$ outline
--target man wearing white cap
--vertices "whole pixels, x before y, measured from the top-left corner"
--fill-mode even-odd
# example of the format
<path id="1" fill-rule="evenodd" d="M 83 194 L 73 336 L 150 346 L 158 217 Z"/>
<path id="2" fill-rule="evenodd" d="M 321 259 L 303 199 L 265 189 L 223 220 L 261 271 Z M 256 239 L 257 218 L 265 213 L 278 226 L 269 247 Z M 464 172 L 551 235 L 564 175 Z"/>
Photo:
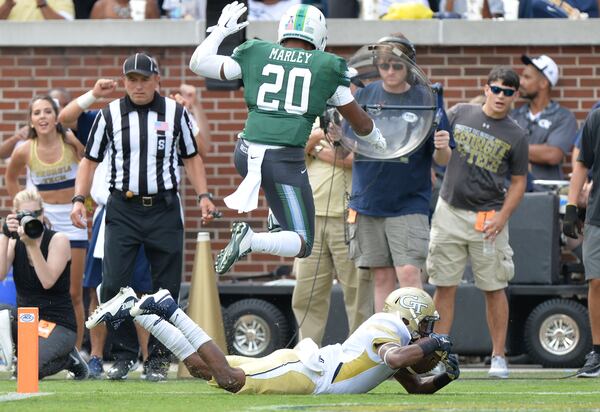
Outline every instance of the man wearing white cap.
<path id="1" fill-rule="evenodd" d="M 551 99 L 551 89 L 557 84 L 559 77 L 559 70 L 554 60 L 545 55 L 532 58 L 524 55 L 520 58 L 526 66 L 520 77 L 520 95 L 530 102 L 512 111 L 510 115 L 520 126 L 526 130 L 529 146 L 529 155 L 530 169 L 534 179 L 560 180 L 564 178 L 562 171 L 562 163 L 565 155 L 570 152 L 577 129 L 576 119 L 572 112 Z"/>

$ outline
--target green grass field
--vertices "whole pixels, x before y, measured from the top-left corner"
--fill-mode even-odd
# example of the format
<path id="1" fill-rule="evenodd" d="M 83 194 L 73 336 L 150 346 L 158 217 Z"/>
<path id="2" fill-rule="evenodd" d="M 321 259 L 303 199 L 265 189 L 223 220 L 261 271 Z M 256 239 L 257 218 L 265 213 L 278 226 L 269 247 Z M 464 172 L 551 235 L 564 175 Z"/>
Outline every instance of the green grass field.
<path id="1" fill-rule="evenodd" d="M 6 374 L 1 374 L 0 389 L 0 410 L 12 411 L 57 411 L 61 412 L 80 411 L 116 411 L 123 412 L 144 411 L 194 411 L 201 412 L 224 411 L 284 411 L 288 410 L 327 411 L 362 411 L 435 410 L 443 411 L 462 410 L 466 411 L 485 410 L 567 411 L 572 410 L 600 410 L 600 379 L 559 379 L 567 372 L 513 372 L 510 380 L 491 380 L 486 378 L 484 372 L 464 371 L 459 380 L 433 395 L 407 395 L 399 385 L 392 381 L 386 382 L 367 394 L 355 395 L 286 396 L 264 395 L 233 395 L 210 387 L 202 380 L 172 380 L 160 383 L 149 383 L 139 380 L 135 374 L 124 382 L 98 381 L 77 382 L 61 379 L 50 379 L 40 382 L 40 391 L 49 394 L 16 401 L 6 401 L 7 394 L 16 391 L 16 382 L 8 380 Z"/>

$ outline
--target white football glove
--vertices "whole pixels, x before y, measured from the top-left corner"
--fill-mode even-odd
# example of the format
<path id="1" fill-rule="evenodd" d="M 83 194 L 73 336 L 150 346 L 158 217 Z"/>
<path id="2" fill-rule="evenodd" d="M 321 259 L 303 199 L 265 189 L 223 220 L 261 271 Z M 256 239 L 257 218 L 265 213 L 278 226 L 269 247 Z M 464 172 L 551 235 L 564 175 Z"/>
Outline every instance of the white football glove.
<path id="1" fill-rule="evenodd" d="M 358 138 L 372 145 L 375 150 L 381 153 L 385 152 L 387 147 L 387 143 L 385 139 L 378 128 L 373 123 L 373 129 L 368 135 L 364 136 L 357 135 Z"/>
<path id="2" fill-rule="evenodd" d="M 247 21 L 238 23 L 238 19 L 248 10 L 244 3 L 239 3 L 235 1 L 224 7 L 218 21 L 217 25 L 212 26 L 207 29 L 208 34 L 213 31 L 219 29 L 225 37 L 233 34 L 245 28 L 250 23 Z"/>

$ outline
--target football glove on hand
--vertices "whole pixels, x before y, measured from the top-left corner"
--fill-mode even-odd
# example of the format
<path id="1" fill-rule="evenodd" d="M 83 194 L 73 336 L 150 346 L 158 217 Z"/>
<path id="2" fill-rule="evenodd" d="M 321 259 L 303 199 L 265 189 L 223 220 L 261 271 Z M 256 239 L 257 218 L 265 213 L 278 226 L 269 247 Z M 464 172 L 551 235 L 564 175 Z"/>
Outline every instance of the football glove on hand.
<path id="1" fill-rule="evenodd" d="M 578 234 L 582 233 L 582 224 L 578 214 L 577 206 L 572 204 L 567 204 L 563 221 L 563 233 L 567 236 L 575 239 L 578 238 Z"/>
<path id="2" fill-rule="evenodd" d="M 445 352 L 450 353 L 452 345 L 452 343 L 449 336 L 444 334 L 440 334 L 432 333 L 427 337 L 429 337 L 435 340 L 435 341 L 438 346 L 438 350 Z"/>
<path id="3" fill-rule="evenodd" d="M 357 135 L 358 138 L 372 145 L 375 150 L 382 153 L 386 151 L 387 143 L 385 139 L 378 128 L 373 124 L 373 130 L 367 135 L 363 136 Z"/>
<path id="4" fill-rule="evenodd" d="M 445 372 L 451 380 L 455 380 L 459 377 L 460 373 L 458 357 L 456 354 L 450 354 L 444 362 L 444 363 L 446 367 L 446 372 Z"/>
<path id="5" fill-rule="evenodd" d="M 224 7 L 220 16 L 217 24 L 208 28 L 207 31 L 209 33 L 218 29 L 226 37 L 239 31 L 246 27 L 249 23 L 248 21 L 238 23 L 238 19 L 247 11 L 247 7 L 242 3 L 235 1 Z"/>

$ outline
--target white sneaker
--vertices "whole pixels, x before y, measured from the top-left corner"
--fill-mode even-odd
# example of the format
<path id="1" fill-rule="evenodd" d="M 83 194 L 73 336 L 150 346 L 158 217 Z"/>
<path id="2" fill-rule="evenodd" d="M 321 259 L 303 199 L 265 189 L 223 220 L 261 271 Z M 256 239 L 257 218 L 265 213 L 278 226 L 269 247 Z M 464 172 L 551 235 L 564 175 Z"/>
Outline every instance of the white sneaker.
<path id="1" fill-rule="evenodd" d="M 7 309 L 0 311 L 0 353 L 4 360 L 5 365 L 7 370 L 11 370 L 13 363 L 13 344 L 11 326 L 10 313 L 11 312 Z"/>
<path id="2" fill-rule="evenodd" d="M 131 287 L 126 287 L 121 289 L 117 295 L 108 301 L 98 306 L 91 316 L 88 319 L 85 324 L 88 329 L 96 327 L 99 323 L 104 322 L 111 326 L 116 330 L 123 321 L 130 316 L 129 312 L 138 299 L 134 291 Z"/>
<path id="3" fill-rule="evenodd" d="M 491 362 L 491 366 L 488 372 L 488 377 L 503 378 L 508 378 L 509 374 L 507 363 L 505 357 L 494 355 L 496 356 L 492 356 Z"/>

